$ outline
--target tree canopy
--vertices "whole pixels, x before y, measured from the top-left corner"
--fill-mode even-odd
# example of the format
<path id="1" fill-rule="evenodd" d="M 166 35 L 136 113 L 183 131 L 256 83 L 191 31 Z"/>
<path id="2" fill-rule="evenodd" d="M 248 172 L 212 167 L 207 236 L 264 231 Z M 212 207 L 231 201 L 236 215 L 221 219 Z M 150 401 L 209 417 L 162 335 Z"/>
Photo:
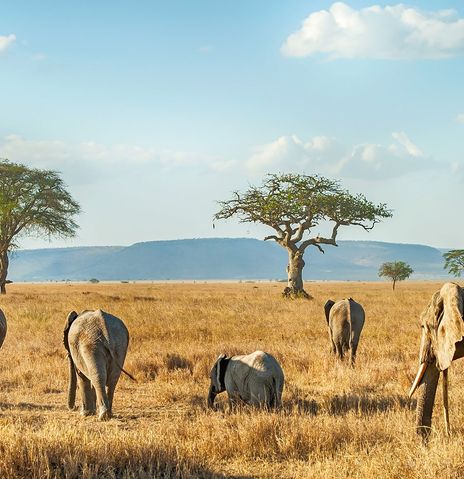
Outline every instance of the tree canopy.
<path id="1" fill-rule="evenodd" d="M 392 288 L 395 289 L 395 285 L 397 281 L 402 281 L 408 278 L 413 272 L 413 270 L 410 265 L 402 261 L 396 261 L 394 262 L 386 262 L 381 265 L 378 273 L 379 277 L 384 277 L 388 278 L 392 280 L 393 284 Z"/>
<path id="2" fill-rule="evenodd" d="M 383 204 L 376 205 L 361 194 L 353 194 L 342 188 L 340 182 L 316 175 L 312 176 L 300 174 L 271 174 L 266 176 L 261 186 L 250 186 L 248 190 L 242 193 L 235 191 L 231 200 L 219 202 L 220 209 L 215 215 L 216 220 L 229 218 L 236 216 L 242 222 L 260 223 L 268 226 L 274 230 L 274 234 L 265 237 L 264 240 L 274 240 L 289 251 L 289 287 L 294 293 L 302 289 L 301 271 L 304 265 L 302 258 L 307 246 L 314 246 L 324 253 L 323 245 L 337 246 L 336 237 L 341 226 L 359 226 L 367 231 L 372 229 L 381 219 L 391 217 L 393 213 Z M 310 235 L 313 228 L 328 222 L 331 226 L 331 232 L 328 236 Z M 299 277 L 290 277 L 295 268 L 300 271 Z"/>
<path id="3" fill-rule="evenodd" d="M 44 170 L 32 168 L 5 160 L 0 160 L 0 291 L 4 294 L 8 267 L 8 253 L 17 246 L 17 240 L 22 236 L 30 235 L 50 237 L 54 236 L 69 237 L 74 236 L 78 227 L 73 218 L 80 212 L 80 205 L 72 198 L 58 172 L 51 170 Z"/>
<path id="4" fill-rule="evenodd" d="M 461 276 L 461 274 L 464 270 L 464 250 L 451 250 L 443 254 L 444 260 L 445 258 L 445 263 L 444 268 L 451 274 L 457 277 Z"/>

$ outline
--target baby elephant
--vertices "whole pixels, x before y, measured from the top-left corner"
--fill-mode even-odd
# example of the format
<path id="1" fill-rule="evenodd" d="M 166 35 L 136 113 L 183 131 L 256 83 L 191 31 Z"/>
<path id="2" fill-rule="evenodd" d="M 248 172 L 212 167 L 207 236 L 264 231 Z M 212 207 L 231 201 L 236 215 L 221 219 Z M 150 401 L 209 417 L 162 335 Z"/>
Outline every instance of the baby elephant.
<path id="1" fill-rule="evenodd" d="M 74 310 L 69 314 L 64 329 L 64 345 L 68 353 L 70 377 L 68 395 L 68 408 L 73 409 L 75 404 L 76 382 L 78 382 L 82 400 L 82 407 L 81 411 L 84 416 L 94 414 L 98 405 L 99 420 L 108 420 L 112 415 L 112 405 L 115 388 L 122 371 L 132 379 L 135 379 L 122 368 L 126 355 L 129 339 L 128 331 L 122 320 L 101 310 L 85 311 L 78 315 Z"/>
<path id="2" fill-rule="evenodd" d="M 232 410 L 234 406 L 241 402 L 257 406 L 272 408 L 280 407 L 284 381 L 284 375 L 281 367 L 275 358 L 270 354 L 260 351 L 256 351 L 250 354 L 227 357 L 223 354 L 219 356 L 210 373 L 211 382 L 208 397 L 208 407 L 212 408 L 217 394 L 227 390 L 229 402 L 229 410 Z"/>
<path id="3" fill-rule="evenodd" d="M 324 308 L 329 330 L 329 336 L 333 352 L 341 359 L 343 359 L 345 352 L 350 350 L 350 363 L 354 366 L 359 341 L 365 319 L 365 313 L 363 307 L 351 298 L 336 301 L 328 300 Z"/>

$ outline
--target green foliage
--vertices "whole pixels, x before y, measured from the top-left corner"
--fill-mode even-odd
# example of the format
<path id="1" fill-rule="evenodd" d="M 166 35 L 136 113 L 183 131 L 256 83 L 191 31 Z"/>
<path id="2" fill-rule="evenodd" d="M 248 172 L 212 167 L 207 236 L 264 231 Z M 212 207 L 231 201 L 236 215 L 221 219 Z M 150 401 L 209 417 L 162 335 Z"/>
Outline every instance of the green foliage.
<path id="1" fill-rule="evenodd" d="M 30 235 L 50 237 L 55 236 L 69 237 L 74 236 L 77 229 L 77 225 L 72 218 L 80 211 L 79 204 L 71 197 L 58 173 L 50 170 L 41 170 L 10 162 L 6 160 L 0 160 L 0 294 L 6 294 L 5 286 L 9 262 L 8 253 L 18 245 L 14 242 L 22 235 Z"/>
<path id="2" fill-rule="evenodd" d="M 9 250 L 15 246 L 14 240 L 21 235 L 52 236 L 72 237 L 77 229 L 77 225 L 72 218 L 80 212 L 79 204 L 71 197 L 58 173 L 50 170 L 41 170 L 3 160 L 0 163 L 0 250 Z"/>
<path id="3" fill-rule="evenodd" d="M 297 174 L 271 174 L 266 176 L 261 186 L 251 186 L 245 193 L 233 192 L 233 198 L 227 201 L 219 202 L 220 209 L 215 216 L 216 220 L 237 216 L 241 222 L 261 223 L 274 229 L 278 233 L 265 239 L 273 239 L 283 246 L 292 247 L 299 245 L 298 250 L 303 251 L 309 244 L 320 248 L 320 244 L 336 245 L 335 240 L 339 226 L 357 225 L 369 231 L 383 218 L 392 217 L 392 212 L 387 209 L 385 204 L 374 205 L 361 194 L 354 195 L 341 188 L 339 182 L 316 175 L 312 176 Z M 321 223 L 329 221 L 333 223 L 332 235 L 328 238 L 316 237 L 302 242 L 304 235 Z"/>
<path id="4" fill-rule="evenodd" d="M 462 271 L 464 271 L 464 250 L 451 250 L 443 254 L 445 261 L 444 269 L 445 269 L 451 274 L 457 277 L 461 276 Z"/>
<path id="5" fill-rule="evenodd" d="M 410 265 L 402 261 L 397 261 L 393 262 L 387 262 L 382 264 L 379 269 L 378 273 L 379 277 L 385 277 L 390 279 L 394 282 L 398 281 L 402 281 L 408 278 L 413 272 L 413 270 Z"/>

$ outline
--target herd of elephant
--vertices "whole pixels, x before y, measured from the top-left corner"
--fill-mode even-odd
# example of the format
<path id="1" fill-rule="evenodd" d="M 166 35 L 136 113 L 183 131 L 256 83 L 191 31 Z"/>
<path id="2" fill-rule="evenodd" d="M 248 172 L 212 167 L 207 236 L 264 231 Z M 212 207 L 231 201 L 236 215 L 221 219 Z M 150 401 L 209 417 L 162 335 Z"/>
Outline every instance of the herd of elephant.
<path id="1" fill-rule="evenodd" d="M 81 413 L 86 416 L 98 413 L 99 420 L 111 419 L 113 399 L 116 386 L 122 372 L 134 379 L 123 367 L 129 341 L 129 333 L 122 320 L 101 310 L 68 313 L 63 334 L 63 342 L 68 354 L 69 372 L 68 407 L 74 410 L 77 386 L 81 396 Z M 409 397 L 420 387 L 420 396 L 417 402 L 416 431 L 426 440 L 430 434 L 432 414 L 440 372 L 443 372 L 443 400 L 446 431 L 449 435 L 448 392 L 448 369 L 452 361 L 464 357 L 464 289 L 450 281 L 434 294 L 421 316 L 422 335 L 419 357 L 419 369 L 410 391 Z M 209 391 L 207 401 L 209 407 L 213 408 L 215 397 L 222 392 L 227 391 L 230 409 L 234 409 L 236 405 L 244 403 L 259 407 L 276 408 L 281 407 L 284 384 L 284 376 L 281 366 L 271 354 L 259 350 L 250 354 L 228 357 L 223 354 L 218 357 L 211 370 Z M 328 300 L 324 308 L 328 327 L 331 349 L 341 359 L 349 352 L 350 364 L 354 366 L 358 344 L 365 320 L 365 313 L 361 305 L 349 297 L 336 302 Z M 7 325 L 4 313 L 0 309 L 0 348 L 6 336 Z"/>

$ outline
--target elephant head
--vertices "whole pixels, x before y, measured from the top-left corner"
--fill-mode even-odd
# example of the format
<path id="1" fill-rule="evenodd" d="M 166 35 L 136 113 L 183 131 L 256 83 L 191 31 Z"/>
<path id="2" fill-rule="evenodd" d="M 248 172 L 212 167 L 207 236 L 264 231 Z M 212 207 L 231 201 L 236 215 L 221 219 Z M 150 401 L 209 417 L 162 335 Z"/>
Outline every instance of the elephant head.
<path id="1" fill-rule="evenodd" d="M 329 319 L 330 311 L 332 307 L 335 303 L 334 301 L 329 299 L 326 303 L 324 307 L 327 323 L 329 323 Z"/>
<path id="2" fill-rule="evenodd" d="M 447 371 L 452 361 L 464 355 L 461 344 L 457 350 L 457 343 L 461 342 L 464 336 L 463 306 L 463 291 L 456 283 L 446 283 L 440 290 L 433 295 L 429 304 L 421 316 L 421 324 L 422 332 L 419 359 L 419 369 L 408 396 L 411 398 L 418 386 L 422 388 L 417 405 L 417 432 L 426 439 L 430 433 L 431 421 L 436 391 L 440 372 L 443 372 L 443 401 L 446 429 L 449 434 L 448 403 L 448 390 Z"/>
<path id="3" fill-rule="evenodd" d="M 208 401 L 208 407 L 213 408 L 214 402 L 216 395 L 226 390 L 225 383 L 225 375 L 230 359 L 225 354 L 221 354 L 217 359 L 210 373 L 210 377 L 211 381 L 208 396 L 207 403 Z"/>
<path id="4" fill-rule="evenodd" d="M 76 373 L 75 366 L 72 359 L 70 351 L 68 337 L 70 328 L 75 319 L 79 316 L 74 310 L 68 314 L 63 333 L 63 343 L 65 348 L 67 352 L 69 369 L 69 376 L 68 399 L 68 409 L 74 409 L 77 383 Z"/>

